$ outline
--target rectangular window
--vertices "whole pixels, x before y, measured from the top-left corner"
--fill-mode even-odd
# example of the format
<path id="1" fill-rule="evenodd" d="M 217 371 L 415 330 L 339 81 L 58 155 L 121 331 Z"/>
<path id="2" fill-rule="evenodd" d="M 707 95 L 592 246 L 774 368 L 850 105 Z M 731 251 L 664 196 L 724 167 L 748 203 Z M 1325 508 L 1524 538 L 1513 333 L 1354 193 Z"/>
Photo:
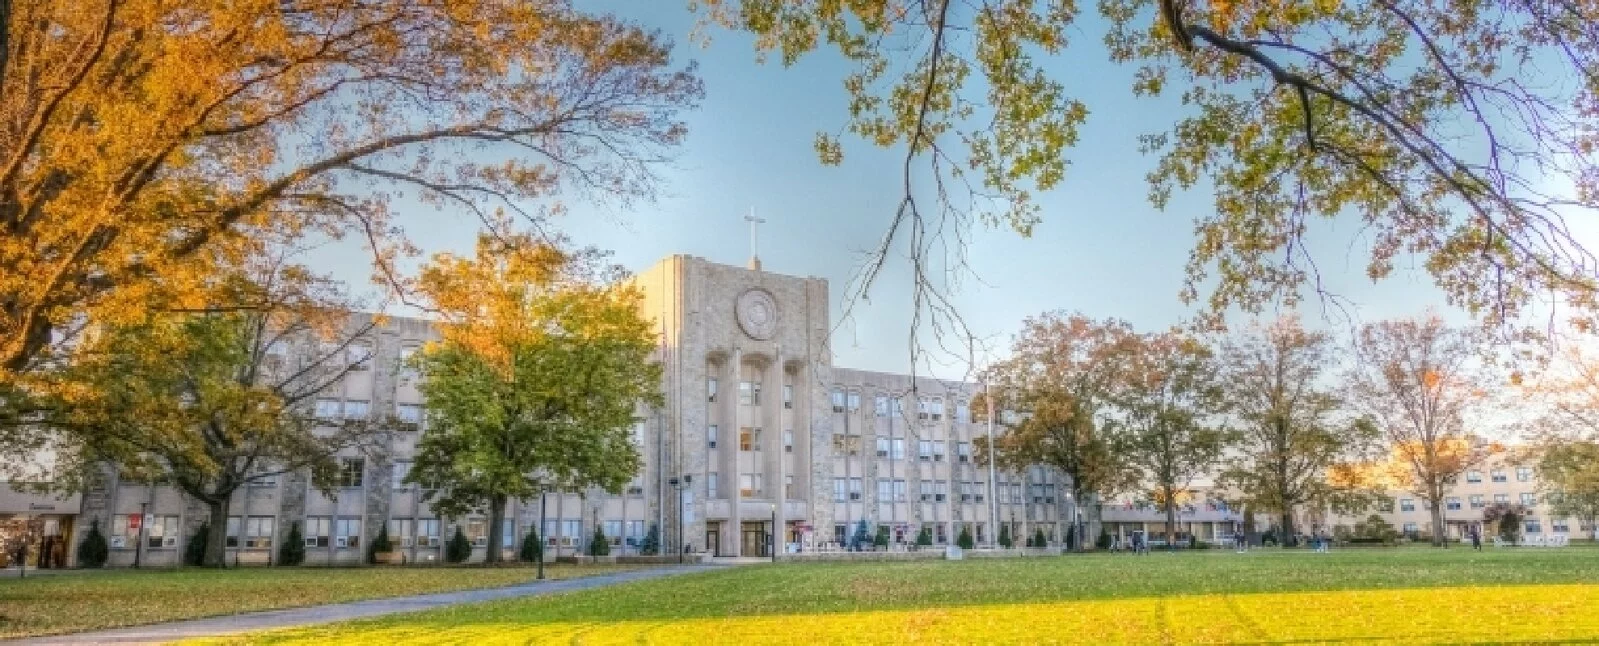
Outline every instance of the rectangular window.
<path id="1" fill-rule="evenodd" d="M 1520 493 L 1520 498 L 1521 504 L 1531 507 L 1532 506 L 1536 506 L 1537 502 L 1537 497 L 1535 493 L 1528 492 Z"/>
<path id="2" fill-rule="evenodd" d="M 412 547 L 415 541 L 414 524 L 413 519 L 391 519 L 386 523 L 390 540 L 399 547 L 404 548 Z"/>
<path id="3" fill-rule="evenodd" d="M 1478 470 L 1471 470 L 1466 473 L 1466 481 L 1469 483 L 1480 483 L 1482 480 L 1482 473 Z"/>
<path id="4" fill-rule="evenodd" d="M 861 436 L 855 436 L 834 435 L 833 440 L 834 450 L 834 454 L 841 456 L 858 456 L 860 452 L 861 442 Z"/>
<path id="5" fill-rule="evenodd" d="M 1457 497 L 1448 497 L 1446 500 L 1446 510 L 1459 510 L 1462 508 L 1461 503 L 1461 499 Z"/>
<path id="6" fill-rule="evenodd" d="M 957 489 L 959 496 L 961 502 L 972 502 L 973 493 L 972 492 L 972 483 L 968 481 L 962 481 L 957 483 Z"/>
<path id="7" fill-rule="evenodd" d="M 876 440 L 876 456 L 884 459 L 890 455 L 890 441 L 888 437 L 878 436 Z"/>
<path id="8" fill-rule="evenodd" d="M 1404 533 L 1412 535 L 1418 533 L 1419 529 L 1418 524 L 1414 522 L 1408 522 L 1403 524 L 1402 529 Z"/>
<path id="9" fill-rule="evenodd" d="M 1024 504 L 1025 500 L 1023 492 L 1023 485 L 1020 483 L 1013 483 L 1010 485 L 1012 498 L 1011 501 L 1014 504 Z"/>
<path id="10" fill-rule="evenodd" d="M 708 496 L 713 498 L 722 497 L 719 487 L 719 476 L 718 472 L 709 472 L 707 475 L 707 484 Z"/>
<path id="11" fill-rule="evenodd" d="M 1508 480 L 1506 472 L 1501 469 L 1495 469 L 1490 472 L 1492 482 L 1499 483 L 1507 482 Z"/>
<path id="12" fill-rule="evenodd" d="M 370 408 L 370 403 L 367 401 L 353 400 L 344 402 L 342 415 L 345 420 L 362 420 L 369 418 Z"/>
<path id="13" fill-rule="evenodd" d="M 835 523 L 834 528 L 834 542 L 841 544 L 846 542 L 847 530 L 847 524 L 841 523 Z"/>
<path id="14" fill-rule="evenodd" d="M 342 517 L 337 519 L 334 530 L 334 542 L 336 548 L 358 549 L 360 547 L 361 523 L 360 518 Z"/>
<path id="15" fill-rule="evenodd" d="M 400 460 L 391 464 L 391 485 L 394 491 L 405 491 L 411 489 L 412 485 L 404 481 L 409 474 L 413 463 L 407 460 Z"/>
<path id="16" fill-rule="evenodd" d="M 894 500 L 898 502 L 903 502 L 907 500 L 907 482 L 903 479 L 896 479 L 893 484 L 894 494 Z"/>
<path id="17" fill-rule="evenodd" d="M 895 438 L 891 442 L 891 457 L 895 460 L 901 460 L 905 459 L 905 439 Z"/>
<path id="18" fill-rule="evenodd" d="M 935 483 L 935 502 L 943 502 L 947 499 L 948 493 L 948 483 L 943 480 L 937 480 Z"/>
<path id="19" fill-rule="evenodd" d="M 762 494 L 762 474 L 754 473 L 745 473 L 740 475 L 740 495 L 743 497 L 756 497 Z"/>
<path id="20" fill-rule="evenodd" d="M 640 520 L 631 520 L 627 522 L 627 541 L 630 546 L 637 547 L 642 546 L 644 537 L 646 536 L 644 521 Z"/>
<path id="21" fill-rule="evenodd" d="M 1532 476 L 1532 471 L 1531 467 L 1521 466 L 1516 468 L 1516 477 L 1518 482 L 1527 482 L 1531 480 Z"/>
<path id="22" fill-rule="evenodd" d="M 419 547 L 432 547 L 440 544 L 440 521 L 437 519 L 422 519 L 417 521 L 416 534 L 416 545 Z"/>
<path id="23" fill-rule="evenodd" d="M 1528 534 L 1539 534 L 1542 532 L 1540 519 L 1534 518 L 1529 518 L 1524 521 L 1525 532 Z"/>
<path id="24" fill-rule="evenodd" d="M 786 409 L 793 409 L 793 386 L 785 384 L 782 388 L 783 406 Z"/>
<path id="25" fill-rule="evenodd" d="M 785 496 L 792 499 L 798 497 L 794 486 L 795 484 L 795 480 L 793 475 L 785 475 Z"/>
<path id="26" fill-rule="evenodd" d="M 936 462 L 944 461 L 945 455 L 945 441 L 934 441 L 933 446 L 933 460 Z"/>
<path id="27" fill-rule="evenodd" d="M 707 393 L 708 401 L 713 403 L 717 401 L 718 381 L 715 377 L 706 379 L 707 387 Z"/>
<path id="28" fill-rule="evenodd" d="M 889 413 L 889 398 L 885 395 L 876 395 L 874 399 L 874 411 L 877 417 L 884 418 L 888 417 Z"/>
<path id="29" fill-rule="evenodd" d="M 342 405 L 339 399 L 322 398 L 315 401 L 315 418 L 326 421 L 338 419 L 341 415 Z"/>
<path id="30" fill-rule="evenodd" d="M 339 486 L 345 488 L 359 488 L 363 485 L 364 463 L 364 458 L 341 458 L 339 476 Z"/>
<path id="31" fill-rule="evenodd" d="M 1495 494 L 1494 499 L 1495 503 L 1505 504 L 1509 503 L 1509 494 Z"/>
<path id="32" fill-rule="evenodd" d="M 947 541 L 947 533 L 945 525 L 940 523 L 934 525 L 934 539 L 936 544 L 945 544 Z"/>
<path id="33" fill-rule="evenodd" d="M 787 453 L 792 453 L 794 446 L 794 435 L 792 430 L 785 430 L 783 434 L 784 451 Z"/>
<path id="34" fill-rule="evenodd" d="M 240 532 L 242 528 L 242 517 L 236 516 L 228 516 L 226 522 L 226 531 L 225 546 L 229 548 L 236 548 L 239 544 Z"/>
<path id="35" fill-rule="evenodd" d="M 603 522 L 603 532 L 606 537 L 608 542 L 613 546 L 619 546 L 621 542 L 623 527 L 622 521 L 614 521 L 608 520 Z"/>
<path id="36" fill-rule="evenodd" d="M 757 381 L 741 381 L 739 385 L 739 396 L 741 405 L 759 405 L 761 402 L 760 396 L 761 392 L 761 382 Z"/>
<path id="37" fill-rule="evenodd" d="M 831 399 L 832 409 L 834 413 L 841 413 L 845 412 L 845 394 L 843 390 L 835 389 L 830 393 Z"/>
<path id="38" fill-rule="evenodd" d="M 276 468 L 270 465 L 262 463 L 258 463 L 251 471 L 251 475 L 248 484 L 249 487 L 266 488 L 275 487 L 277 483 L 277 477 Z"/>
<path id="39" fill-rule="evenodd" d="M 373 355 L 373 349 L 370 343 L 362 341 L 353 342 L 346 347 L 346 361 L 351 371 L 363 371 L 369 369 L 370 365 L 370 360 Z"/>
<path id="40" fill-rule="evenodd" d="M 180 534 L 179 523 L 179 517 L 175 515 L 162 515 L 153 517 L 146 531 L 146 548 L 176 548 Z"/>
<path id="41" fill-rule="evenodd" d="M 1552 519 L 1551 524 L 1551 530 L 1556 533 L 1566 533 L 1570 531 L 1568 519 L 1560 518 L 1562 519 Z"/>
<path id="42" fill-rule="evenodd" d="M 889 480 L 877 480 L 876 485 L 878 502 L 893 502 L 893 483 Z"/>
<path id="43" fill-rule="evenodd" d="M 250 516 L 245 519 L 245 547 L 251 549 L 264 549 L 271 548 L 275 534 L 275 518 L 271 516 Z"/>
<path id="44" fill-rule="evenodd" d="M 706 435 L 708 448 L 714 449 L 717 448 L 718 436 L 718 429 L 717 425 L 709 425 L 707 428 Z"/>
<path id="45" fill-rule="evenodd" d="M 969 404 L 967 401 L 958 401 L 956 405 L 956 422 L 971 422 L 971 414 Z"/>
<path id="46" fill-rule="evenodd" d="M 402 403 L 396 405 L 396 417 L 402 426 L 409 429 L 413 429 L 417 427 L 421 424 L 423 416 L 423 410 L 421 405 L 417 404 L 408 404 Z"/>
<path id="47" fill-rule="evenodd" d="M 848 401 L 848 408 L 850 412 L 860 411 L 860 393 L 856 392 L 849 392 L 847 397 Z"/>
<path id="48" fill-rule="evenodd" d="M 1479 494 L 1475 494 L 1468 496 L 1469 504 L 1471 509 L 1482 509 L 1485 507 L 1485 503 L 1483 495 Z"/>
<path id="49" fill-rule="evenodd" d="M 863 488 L 862 486 L 862 478 L 849 478 L 849 500 L 854 501 L 858 501 L 862 499 Z"/>
<path id="50" fill-rule="evenodd" d="M 921 502 L 930 502 L 933 500 L 934 492 L 934 486 L 932 481 L 919 481 L 920 497 Z"/>
<path id="51" fill-rule="evenodd" d="M 515 524 L 513 519 L 502 519 L 502 549 L 513 548 L 516 544 Z"/>
<path id="52" fill-rule="evenodd" d="M 760 451 L 760 429 L 748 427 L 741 427 L 739 439 L 740 443 L 740 451 L 747 452 L 756 451 Z"/>
<path id="53" fill-rule="evenodd" d="M 933 449 L 932 448 L 932 441 L 928 440 L 918 440 L 918 457 L 920 461 L 931 461 Z"/>
<path id="54" fill-rule="evenodd" d="M 400 381 L 407 384 L 415 380 L 419 375 L 418 369 L 412 359 L 418 349 L 416 345 L 402 347 L 398 352 Z"/>
<path id="55" fill-rule="evenodd" d="M 961 463 L 966 463 L 970 461 L 971 453 L 971 444 L 968 442 L 957 442 L 957 461 Z"/>
<path id="56" fill-rule="evenodd" d="M 487 545 L 487 521 L 484 519 L 469 519 L 465 521 L 464 531 L 464 535 L 474 547 L 483 547 Z"/>
<path id="57" fill-rule="evenodd" d="M 1400 511 L 1405 512 L 1410 512 L 1415 510 L 1415 503 L 1413 499 L 1408 498 L 1400 499 Z"/>
<path id="58" fill-rule="evenodd" d="M 985 502 L 986 484 L 984 481 L 977 481 L 973 483 L 974 489 L 973 494 L 976 502 Z"/>
<path id="59" fill-rule="evenodd" d="M 306 517 L 303 535 L 306 547 L 329 547 L 332 527 L 331 518 L 324 516 Z"/>
<path id="60" fill-rule="evenodd" d="M 833 498 L 835 502 L 845 502 L 848 500 L 847 489 L 847 478 L 838 477 L 834 479 L 834 494 Z"/>
<path id="61" fill-rule="evenodd" d="M 562 546 L 577 546 L 582 544 L 581 542 L 583 535 L 581 520 L 562 520 Z"/>

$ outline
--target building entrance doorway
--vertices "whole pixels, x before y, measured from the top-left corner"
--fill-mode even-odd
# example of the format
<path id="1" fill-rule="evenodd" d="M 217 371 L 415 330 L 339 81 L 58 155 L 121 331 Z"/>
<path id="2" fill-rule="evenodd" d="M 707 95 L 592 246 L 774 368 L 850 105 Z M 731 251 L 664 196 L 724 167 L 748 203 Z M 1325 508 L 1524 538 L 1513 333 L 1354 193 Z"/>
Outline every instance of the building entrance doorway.
<path id="1" fill-rule="evenodd" d="M 713 556 L 722 556 L 720 540 L 720 532 L 716 529 L 707 529 L 706 534 L 706 542 L 705 544 Z"/>
<path id="2" fill-rule="evenodd" d="M 759 556 L 763 557 L 770 556 L 767 528 L 764 523 L 743 523 L 742 536 L 741 556 Z"/>

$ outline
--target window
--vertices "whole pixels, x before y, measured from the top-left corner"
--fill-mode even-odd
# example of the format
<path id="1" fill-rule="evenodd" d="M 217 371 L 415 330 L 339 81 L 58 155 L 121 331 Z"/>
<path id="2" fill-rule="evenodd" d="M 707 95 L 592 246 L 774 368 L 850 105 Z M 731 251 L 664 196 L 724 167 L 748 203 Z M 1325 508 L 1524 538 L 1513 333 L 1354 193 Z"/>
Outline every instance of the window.
<path id="1" fill-rule="evenodd" d="M 847 532 L 847 524 L 843 523 L 835 523 L 834 528 L 834 541 L 841 544 L 846 542 Z"/>
<path id="2" fill-rule="evenodd" d="M 180 534 L 179 523 L 179 517 L 175 515 L 162 515 L 151 517 L 151 521 L 145 531 L 147 548 L 176 548 Z"/>
<path id="3" fill-rule="evenodd" d="M 863 490 L 861 478 L 855 477 L 857 478 L 849 478 L 849 500 L 854 501 L 858 501 L 862 499 Z"/>
<path id="4" fill-rule="evenodd" d="M 620 545 L 623 531 L 623 525 L 622 521 L 612 521 L 608 520 L 603 522 L 602 532 L 606 537 L 609 544 L 613 546 Z"/>
<path id="5" fill-rule="evenodd" d="M 957 460 L 961 463 L 966 463 L 970 461 L 971 451 L 971 444 L 967 442 L 957 442 L 956 446 L 957 450 Z"/>
<path id="6" fill-rule="evenodd" d="M 1471 470 L 1466 473 L 1466 481 L 1469 483 L 1480 483 L 1482 480 L 1482 473 L 1478 470 Z"/>
<path id="7" fill-rule="evenodd" d="M 974 497 L 976 502 L 985 502 L 986 483 L 983 481 L 977 481 L 973 483 Z"/>
<path id="8" fill-rule="evenodd" d="M 275 487 L 277 483 L 277 474 L 275 468 L 267 464 L 261 463 L 257 463 L 251 471 L 252 474 L 248 482 L 248 486 L 262 488 Z"/>
<path id="9" fill-rule="evenodd" d="M 793 386 L 786 384 L 782 386 L 783 408 L 786 409 L 792 409 L 793 405 Z"/>
<path id="10" fill-rule="evenodd" d="M 833 438 L 834 451 L 835 455 L 846 456 L 855 456 L 859 455 L 861 448 L 861 436 L 853 436 L 835 435 Z"/>
<path id="11" fill-rule="evenodd" d="M 357 341 L 349 344 L 346 348 L 346 361 L 351 371 L 364 371 L 370 369 L 370 360 L 373 355 L 373 348 L 369 342 Z"/>
<path id="12" fill-rule="evenodd" d="M 890 439 L 886 437 L 880 436 L 876 438 L 876 456 L 885 458 L 890 455 Z"/>
<path id="13" fill-rule="evenodd" d="M 250 516 L 245 519 L 245 538 L 244 547 L 250 549 L 266 549 L 272 547 L 275 527 L 275 518 L 271 516 Z"/>
<path id="14" fill-rule="evenodd" d="M 1014 504 L 1025 504 L 1025 497 L 1023 493 L 1023 485 L 1020 483 L 1011 483 L 1011 502 Z"/>
<path id="15" fill-rule="evenodd" d="M 637 497 L 644 495 L 644 490 L 642 476 L 635 476 L 635 478 L 628 483 L 625 493 L 626 496 Z"/>
<path id="16" fill-rule="evenodd" d="M 1446 500 L 1446 510 L 1459 510 L 1462 508 L 1461 503 L 1461 499 L 1457 497 L 1448 497 Z"/>
<path id="17" fill-rule="evenodd" d="M 414 533 L 414 521 L 410 519 L 390 519 L 387 523 L 387 527 L 390 538 L 395 544 L 402 548 L 407 548 L 412 547 L 415 540 Z"/>
<path id="18" fill-rule="evenodd" d="M 760 450 L 760 428 L 741 427 L 740 432 L 740 451 L 748 452 Z"/>
<path id="19" fill-rule="evenodd" d="M 920 500 L 923 502 L 931 502 L 935 493 L 934 482 L 924 480 L 919 482 L 920 496 Z"/>
<path id="20" fill-rule="evenodd" d="M 834 479 L 834 494 L 833 498 L 835 502 L 845 502 L 848 500 L 847 485 L 847 478 L 838 477 Z"/>
<path id="21" fill-rule="evenodd" d="M 626 533 L 628 545 L 635 547 L 642 546 L 644 537 L 646 536 L 644 521 L 640 520 L 631 520 L 627 522 Z"/>
<path id="22" fill-rule="evenodd" d="M 785 497 L 790 498 L 794 498 L 798 497 L 794 486 L 795 482 L 794 476 L 790 474 L 791 475 L 785 475 Z"/>
<path id="23" fill-rule="evenodd" d="M 939 544 L 943 544 L 947 542 L 947 531 L 945 525 L 940 523 L 934 525 L 934 535 L 935 543 Z"/>
<path id="24" fill-rule="evenodd" d="M 720 497 L 719 482 L 719 476 L 718 472 L 709 472 L 707 475 L 707 489 L 709 497 Z"/>
<path id="25" fill-rule="evenodd" d="M 464 535 L 474 547 L 483 547 L 487 546 L 487 520 L 478 518 L 466 520 L 464 528 Z"/>
<path id="26" fill-rule="evenodd" d="M 787 453 L 792 453 L 794 446 L 794 435 L 792 430 L 784 430 L 783 437 L 784 451 Z"/>
<path id="27" fill-rule="evenodd" d="M 305 528 L 303 534 L 306 547 L 327 547 L 330 543 L 330 538 L 332 526 L 331 519 L 325 516 L 318 516 L 314 517 L 307 517 L 305 521 Z"/>
<path id="28" fill-rule="evenodd" d="M 360 518 L 342 517 L 336 520 L 333 539 L 336 548 L 358 549 L 360 547 L 361 523 Z"/>
<path id="29" fill-rule="evenodd" d="M 1516 479 L 1520 482 L 1527 482 L 1531 480 L 1532 476 L 1532 471 L 1531 467 L 1521 466 L 1516 468 Z"/>
<path id="30" fill-rule="evenodd" d="M 364 463 L 364 458 L 341 458 L 338 480 L 341 488 L 359 488 L 363 485 Z"/>
<path id="31" fill-rule="evenodd" d="M 1507 482 L 1508 479 L 1505 471 L 1501 469 L 1495 469 L 1490 472 L 1492 482 L 1499 483 Z"/>
<path id="32" fill-rule="evenodd" d="M 944 461 L 945 455 L 945 441 L 935 441 L 933 444 L 933 460 L 936 462 Z"/>
<path id="33" fill-rule="evenodd" d="M 918 440 L 918 459 L 921 461 L 931 461 L 932 457 L 932 441 L 928 440 Z"/>
<path id="34" fill-rule="evenodd" d="M 1415 503 L 1413 499 L 1408 498 L 1400 499 L 1400 511 L 1407 512 L 1415 511 Z"/>
<path id="35" fill-rule="evenodd" d="M 370 406 L 368 401 L 345 401 L 343 407 L 343 418 L 347 420 L 354 420 L 367 419 L 369 416 Z"/>
<path id="36" fill-rule="evenodd" d="M 422 406 L 418 404 L 403 404 L 396 404 L 396 417 L 403 427 L 410 429 L 415 429 L 421 424 L 423 416 L 422 410 Z"/>
<path id="37" fill-rule="evenodd" d="M 935 492 L 935 502 L 944 502 L 948 496 L 948 485 L 947 481 L 942 480 L 938 480 L 934 482 Z"/>
<path id="38" fill-rule="evenodd" d="M 896 479 L 893 484 L 894 494 L 894 500 L 898 502 L 903 502 L 907 500 L 907 482 L 903 479 Z"/>
<path id="39" fill-rule="evenodd" d="M 1495 503 L 1502 504 L 1509 504 L 1509 498 L 1508 494 L 1495 494 L 1494 499 Z"/>
<path id="40" fill-rule="evenodd" d="M 969 402 L 962 400 L 956 403 L 956 411 L 955 420 L 958 422 L 971 422 L 971 416 Z"/>
<path id="41" fill-rule="evenodd" d="M 1535 493 L 1528 492 L 1520 493 L 1520 500 L 1522 505 L 1529 506 L 1537 506 L 1537 497 Z"/>
<path id="42" fill-rule="evenodd" d="M 1481 509 L 1485 507 L 1485 503 L 1483 495 L 1479 494 L 1469 495 L 1468 501 L 1471 509 Z"/>
<path id="43" fill-rule="evenodd" d="M 890 480 L 883 480 L 881 479 L 876 481 L 877 497 L 877 502 L 893 502 L 893 482 Z"/>
<path id="44" fill-rule="evenodd" d="M 958 490 L 961 502 L 972 502 L 972 498 L 973 494 L 972 489 L 972 483 L 967 481 L 958 482 Z"/>
<path id="45" fill-rule="evenodd" d="M 740 497 L 756 497 L 762 494 L 762 474 L 756 473 L 745 473 L 740 475 Z"/>
<path id="46" fill-rule="evenodd" d="M 414 345 L 408 345 L 402 347 L 399 351 L 399 370 L 400 380 L 402 384 L 410 383 L 416 379 L 419 375 L 418 369 L 412 359 L 418 348 Z"/>
<path id="47" fill-rule="evenodd" d="M 716 403 L 718 388 L 718 381 L 715 377 L 706 379 L 708 402 Z"/>
<path id="48" fill-rule="evenodd" d="M 850 412 L 860 411 L 860 393 L 852 391 L 848 393 L 848 408 Z"/>
<path id="49" fill-rule="evenodd" d="M 405 482 L 405 478 L 409 475 L 413 462 L 406 460 L 400 460 L 391 464 L 391 478 L 392 488 L 397 491 L 403 491 L 411 489 L 412 485 Z"/>
<path id="50" fill-rule="evenodd" d="M 1569 520 L 1564 518 L 1559 519 L 1552 519 L 1551 524 L 1551 531 L 1557 533 L 1566 533 L 1570 531 Z"/>
<path id="51" fill-rule="evenodd" d="M 240 532 L 242 528 L 242 517 L 236 516 L 229 516 L 226 520 L 226 531 L 225 546 L 229 548 L 238 548 Z"/>
<path id="52" fill-rule="evenodd" d="M 706 432 L 707 446 L 712 449 L 717 448 L 718 434 L 718 429 L 717 425 L 709 425 Z"/>
<path id="53" fill-rule="evenodd" d="M 1408 522 L 1403 524 L 1402 529 L 1403 532 L 1410 535 L 1416 535 L 1419 531 L 1418 523 L 1413 522 Z"/>
<path id="54" fill-rule="evenodd" d="M 874 410 L 877 417 L 886 418 L 889 414 L 889 398 L 885 395 L 876 395 L 874 399 Z"/>
<path id="55" fill-rule="evenodd" d="M 314 412 L 317 419 L 326 421 L 339 419 L 341 413 L 341 403 L 338 399 L 324 398 L 316 399 Z"/>
<path id="56" fill-rule="evenodd" d="M 918 415 L 919 419 L 924 420 L 937 421 L 942 419 L 943 407 L 943 400 L 939 398 L 931 398 L 926 397 L 918 399 Z"/>
<path id="57" fill-rule="evenodd" d="M 739 385 L 739 400 L 741 405 L 759 405 L 761 402 L 760 396 L 761 390 L 761 382 L 757 381 L 741 381 Z"/>
<path id="58" fill-rule="evenodd" d="M 1541 523 L 1540 519 L 1534 518 L 1529 518 L 1524 521 L 1524 526 L 1526 534 L 1538 534 L 1542 533 Z"/>
<path id="59" fill-rule="evenodd" d="M 1378 502 L 1378 511 L 1385 513 L 1392 513 L 1395 508 L 1394 500 L 1390 498 L 1384 498 Z"/>
<path id="60" fill-rule="evenodd" d="M 901 460 L 905 459 L 905 439 L 896 438 L 892 439 L 891 448 L 891 457 L 895 460 Z"/>
<path id="61" fill-rule="evenodd" d="M 440 545 L 440 525 L 438 519 L 422 519 L 417 521 L 416 534 L 416 545 L 419 547 L 430 547 Z"/>
<path id="62" fill-rule="evenodd" d="M 843 390 L 836 389 L 831 392 L 831 399 L 832 409 L 834 413 L 841 413 L 845 412 L 845 394 Z"/>

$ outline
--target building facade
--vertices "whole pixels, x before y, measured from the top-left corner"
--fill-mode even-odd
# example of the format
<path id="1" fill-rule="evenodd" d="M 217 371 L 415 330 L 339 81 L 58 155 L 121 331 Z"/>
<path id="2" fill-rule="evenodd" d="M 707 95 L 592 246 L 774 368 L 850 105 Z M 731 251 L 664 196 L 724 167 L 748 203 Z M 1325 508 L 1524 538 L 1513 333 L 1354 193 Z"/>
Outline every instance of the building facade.
<path id="1" fill-rule="evenodd" d="M 723 556 L 765 556 L 777 550 L 814 550 L 842 546 L 864 521 L 871 535 L 886 526 L 892 543 L 910 544 L 925 527 L 936 544 L 953 543 L 964 528 L 981 544 L 993 543 L 997 523 L 1008 524 L 1017 542 L 1041 530 L 1051 542 L 1064 538 L 1062 520 L 1075 512 L 1063 477 L 1043 467 L 1013 474 L 980 468 L 973 457 L 988 428 L 973 421 L 969 403 L 979 390 L 975 384 L 838 368 L 831 364 L 828 284 L 823 279 L 766 273 L 756 260 L 741 268 L 683 255 L 666 258 L 633 278 L 644 294 L 643 312 L 659 329 L 665 405 L 641 410 L 634 436 L 644 467 L 619 495 L 597 490 L 564 492 L 508 503 L 503 549 L 510 551 L 530 529 L 538 528 L 551 556 L 581 553 L 597 528 L 611 541 L 613 553 L 635 553 L 652 527 L 658 527 L 663 551 L 689 550 Z M 352 343 L 346 359 L 354 369 L 315 401 L 317 416 L 328 419 L 393 419 L 400 424 L 374 447 L 339 455 L 339 480 L 331 493 L 316 489 L 305 472 L 257 480 L 236 492 L 226 524 L 229 563 L 270 563 L 294 524 L 299 524 L 309 564 L 356 563 L 364 557 L 367 544 L 383 527 L 408 562 L 442 561 L 444 544 L 459 526 L 473 543 L 479 560 L 489 547 L 485 517 L 444 518 L 432 511 L 423 492 L 404 482 L 426 419 L 417 375 L 404 368 L 404 360 L 436 336 L 429 321 L 389 317 Z M 207 509 L 168 485 L 122 481 L 110 470 L 102 485 L 83 494 L 78 528 L 96 520 L 111 543 L 111 565 L 180 563 L 184 545 L 207 519 Z M 282 350 L 281 362 L 305 361 L 293 347 Z"/>

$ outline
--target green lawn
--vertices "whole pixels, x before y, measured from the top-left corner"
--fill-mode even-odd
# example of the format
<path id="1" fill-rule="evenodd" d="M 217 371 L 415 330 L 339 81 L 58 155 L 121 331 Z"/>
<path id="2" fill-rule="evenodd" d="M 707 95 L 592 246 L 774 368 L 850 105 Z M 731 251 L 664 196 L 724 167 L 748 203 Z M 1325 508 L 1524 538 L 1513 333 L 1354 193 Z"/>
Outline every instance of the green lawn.
<path id="1" fill-rule="evenodd" d="M 528 567 L 411 567 L 407 568 L 250 568 L 226 570 L 120 570 L 34 574 L 25 579 L 0 579 L 0 639 L 100 629 L 244 612 L 455 590 L 504 586 L 536 579 L 536 570 Z M 565 578 L 617 571 L 628 566 L 588 566 L 548 565 L 547 578 Z"/>
<path id="2" fill-rule="evenodd" d="M 1599 551 L 1588 549 L 1545 550 L 1382 549 L 1315 554 L 1303 551 L 1238 554 L 1222 551 L 945 562 L 761 565 L 641 582 L 547 598 L 493 602 L 316 628 L 252 635 L 232 642 L 283 644 L 381 644 L 664 643 L 1096 643 L 1163 643 L 1383 641 L 1400 643 L 1599 641 Z"/>

